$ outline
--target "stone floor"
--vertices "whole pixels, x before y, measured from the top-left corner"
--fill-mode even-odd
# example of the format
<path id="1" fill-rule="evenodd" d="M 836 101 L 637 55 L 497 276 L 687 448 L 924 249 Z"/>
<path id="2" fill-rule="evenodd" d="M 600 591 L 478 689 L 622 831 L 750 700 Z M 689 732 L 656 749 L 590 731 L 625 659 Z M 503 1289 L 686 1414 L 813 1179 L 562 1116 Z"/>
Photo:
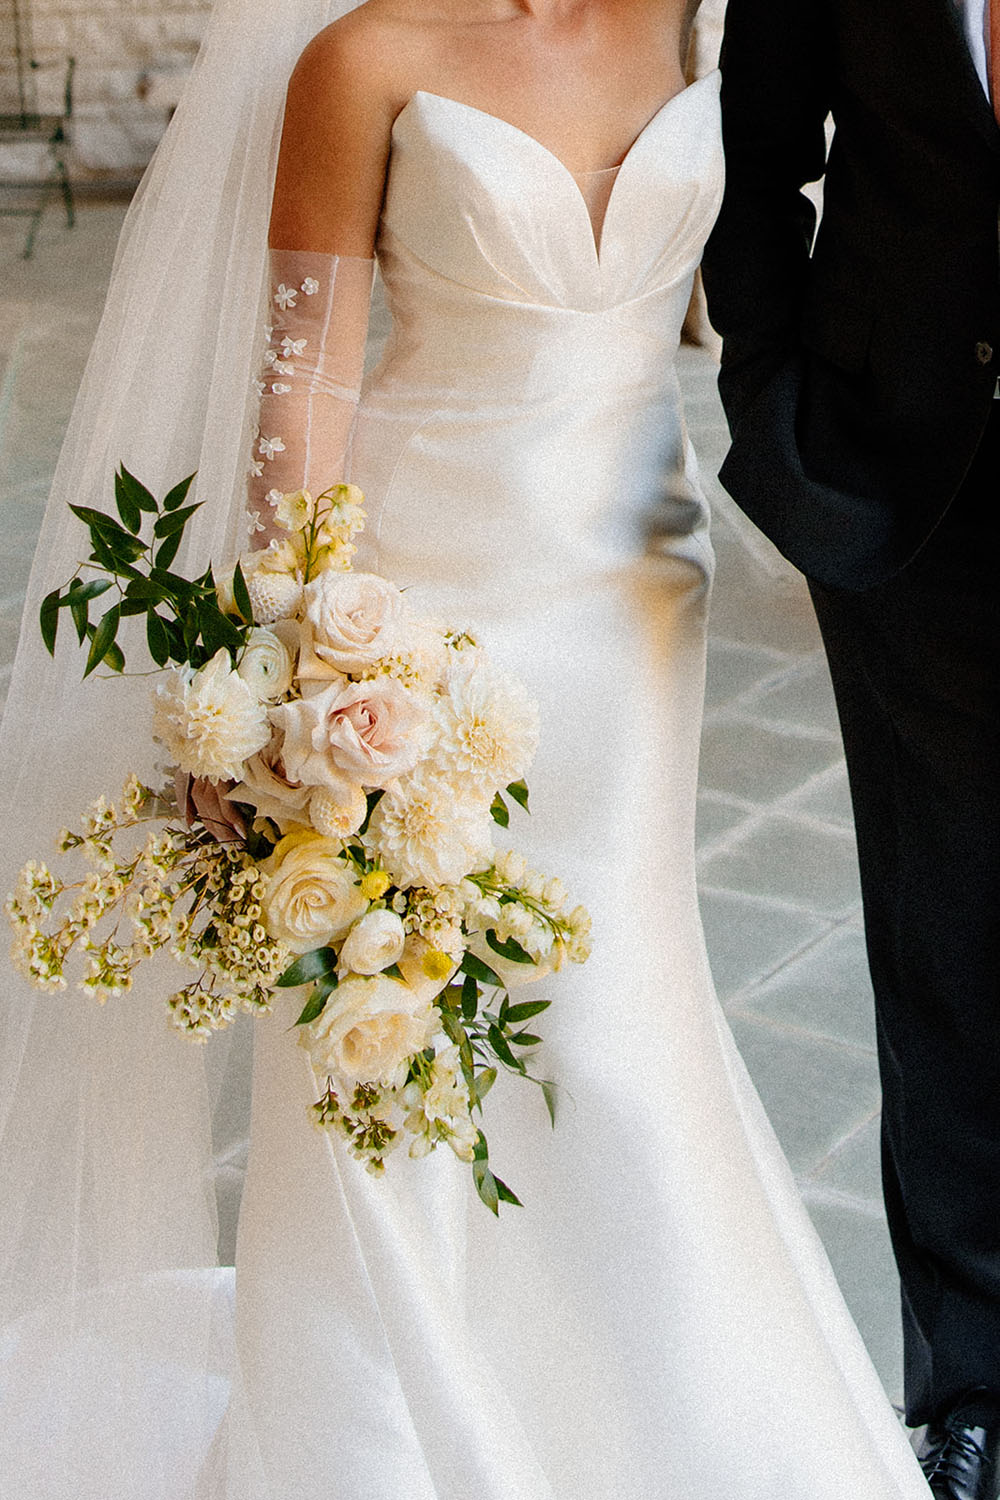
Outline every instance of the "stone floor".
<path id="1" fill-rule="evenodd" d="M 702 350 L 684 350 L 682 363 L 690 426 L 716 516 L 715 538 L 719 562 L 711 633 L 699 824 L 699 857 L 705 925 L 718 988 L 734 1033 L 789 1158 L 857 1321 L 892 1399 L 899 1400 L 901 1385 L 896 1283 L 879 1196 L 877 1148 L 879 1098 L 870 992 L 865 966 L 854 846 L 844 764 L 820 642 L 802 581 L 760 539 L 751 542 L 713 476 L 725 448 L 725 429 L 714 386 L 714 360 Z M 43 221 L 34 260 L 20 260 L 22 225 L 0 218 L 0 538 L 0 700 L 6 691 L 27 571 L 51 471 L 100 307 L 123 209 L 119 204 L 83 203 L 77 228 L 68 233 L 55 209 Z M 233 1148 L 233 1188 L 238 1185 L 240 1150 Z"/>

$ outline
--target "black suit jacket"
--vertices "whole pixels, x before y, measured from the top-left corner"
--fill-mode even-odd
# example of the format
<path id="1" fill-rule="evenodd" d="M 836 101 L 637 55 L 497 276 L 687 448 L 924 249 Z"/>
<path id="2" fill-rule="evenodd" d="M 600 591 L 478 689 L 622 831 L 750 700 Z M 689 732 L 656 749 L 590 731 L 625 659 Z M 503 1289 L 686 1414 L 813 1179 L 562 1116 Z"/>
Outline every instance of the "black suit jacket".
<path id="1" fill-rule="evenodd" d="M 722 64 L 727 187 L 721 214 L 706 250 L 703 268 L 711 318 L 725 341 L 720 386 L 734 440 L 720 477 L 737 501 L 798 567 L 826 584 L 862 590 L 889 577 L 925 542 L 962 481 L 990 416 L 1000 363 L 1000 131 L 974 68 L 955 0 L 729 0 Z M 824 209 L 811 256 L 815 213 L 800 189 L 824 174 Z M 823 125 L 829 113 L 836 128 L 828 159 Z"/>

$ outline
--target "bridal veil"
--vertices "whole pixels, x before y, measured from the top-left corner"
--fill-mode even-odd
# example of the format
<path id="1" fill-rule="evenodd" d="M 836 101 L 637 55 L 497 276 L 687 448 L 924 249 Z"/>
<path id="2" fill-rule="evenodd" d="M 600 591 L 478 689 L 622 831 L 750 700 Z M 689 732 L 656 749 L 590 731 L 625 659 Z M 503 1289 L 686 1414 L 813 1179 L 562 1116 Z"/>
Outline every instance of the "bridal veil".
<path id="1" fill-rule="evenodd" d="M 2 958 L 0 977 L 0 1490 L 8 1500 L 48 1500 L 71 1493 L 83 1500 L 209 1500 L 226 1493 L 250 1500 L 262 1495 L 248 1430 L 226 1459 L 226 1431 L 239 1405 L 231 1338 L 231 1282 L 217 1263 L 211 1126 L 226 1061 L 226 1046 L 194 1047 L 170 1031 L 161 1002 L 171 977 L 151 963 L 133 993 L 100 1007 L 78 993 L 39 995 Z M 115 798 L 128 771 L 155 776 L 148 725 L 148 684 L 134 678 L 81 682 L 83 658 L 65 631 L 53 663 L 42 645 L 36 619 L 43 594 L 68 579 L 86 552 L 86 535 L 67 502 L 107 509 L 119 461 L 159 495 L 197 469 L 194 499 L 201 501 L 177 566 L 198 568 L 233 557 L 245 539 L 244 479 L 250 446 L 249 391 L 261 347 L 269 207 L 287 79 L 302 48 L 325 25 L 353 8 L 354 0 L 217 0 L 187 89 L 125 221 L 105 309 L 59 461 L 29 585 L 24 624 L 0 735 L 0 795 L 3 805 L 0 893 L 8 891 L 27 858 L 49 859 L 56 833 L 102 793 Z"/>

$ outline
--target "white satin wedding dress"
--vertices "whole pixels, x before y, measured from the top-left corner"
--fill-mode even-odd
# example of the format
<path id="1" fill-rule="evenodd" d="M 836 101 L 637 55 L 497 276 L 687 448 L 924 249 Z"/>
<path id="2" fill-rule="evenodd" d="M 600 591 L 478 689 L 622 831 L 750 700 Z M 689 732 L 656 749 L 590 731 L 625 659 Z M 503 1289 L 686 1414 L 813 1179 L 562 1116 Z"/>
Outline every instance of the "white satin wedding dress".
<path id="1" fill-rule="evenodd" d="M 492 1163 L 525 1202 L 493 1219 L 476 1199 L 465 1169 L 443 1150 L 421 1163 L 396 1155 L 378 1182 L 306 1119 L 314 1085 L 304 1054 L 288 1038 L 295 1002 L 256 1028 L 253 1140 L 237 1253 L 237 1331 L 245 1386 L 272 1494 L 286 1500 L 799 1500 L 917 1500 L 928 1493 L 848 1315 L 713 995 L 694 892 L 693 827 L 711 554 L 705 509 L 686 439 L 674 362 L 694 269 L 720 200 L 723 176 L 714 73 L 667 102 L 638 137 L 615 177 L 598 242 L 582 189 L 557 158 L 509 123 L 447 98 L 419 91 L 396 120 L 378 253 L 393 319 L 391 341 L 361 400 L 351 471 L 368 496 L 369 526 L 360 562 L 403 584 L 421 609 L 470 628 L 526 681 L 542 707 L 541 745 L 531 776 L 533 815 L 513 823 L 511 841 L 591 908 L 593 959 L 531 992 L 552 997 L 539 1071 L 559 1081 L 562 1107 L 553 1133 L 539 1094 L 517 1079 L 501 1079 L 487 1106 Z"/>

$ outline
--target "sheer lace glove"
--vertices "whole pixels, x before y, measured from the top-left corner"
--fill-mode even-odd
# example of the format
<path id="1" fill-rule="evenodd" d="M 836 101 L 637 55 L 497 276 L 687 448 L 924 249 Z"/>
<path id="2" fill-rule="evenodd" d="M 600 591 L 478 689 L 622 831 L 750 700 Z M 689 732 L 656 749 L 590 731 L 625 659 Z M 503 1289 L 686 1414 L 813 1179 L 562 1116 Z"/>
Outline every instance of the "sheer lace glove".
<path id="1" fill-rule="evenodd" d="M 271 324 L 258 388 L 260 403 L 248 491 L 248 504 L 253 530 L 252 546 L 265 547 L 274 533 L 273 504 L 283 494 L 307 488 L 314 496 L 344 479 L 352 426 L 360 392 L 374 265 L 374 260 L 308 251 L 271 250 L 269 254 L 271 285 Z"/>

